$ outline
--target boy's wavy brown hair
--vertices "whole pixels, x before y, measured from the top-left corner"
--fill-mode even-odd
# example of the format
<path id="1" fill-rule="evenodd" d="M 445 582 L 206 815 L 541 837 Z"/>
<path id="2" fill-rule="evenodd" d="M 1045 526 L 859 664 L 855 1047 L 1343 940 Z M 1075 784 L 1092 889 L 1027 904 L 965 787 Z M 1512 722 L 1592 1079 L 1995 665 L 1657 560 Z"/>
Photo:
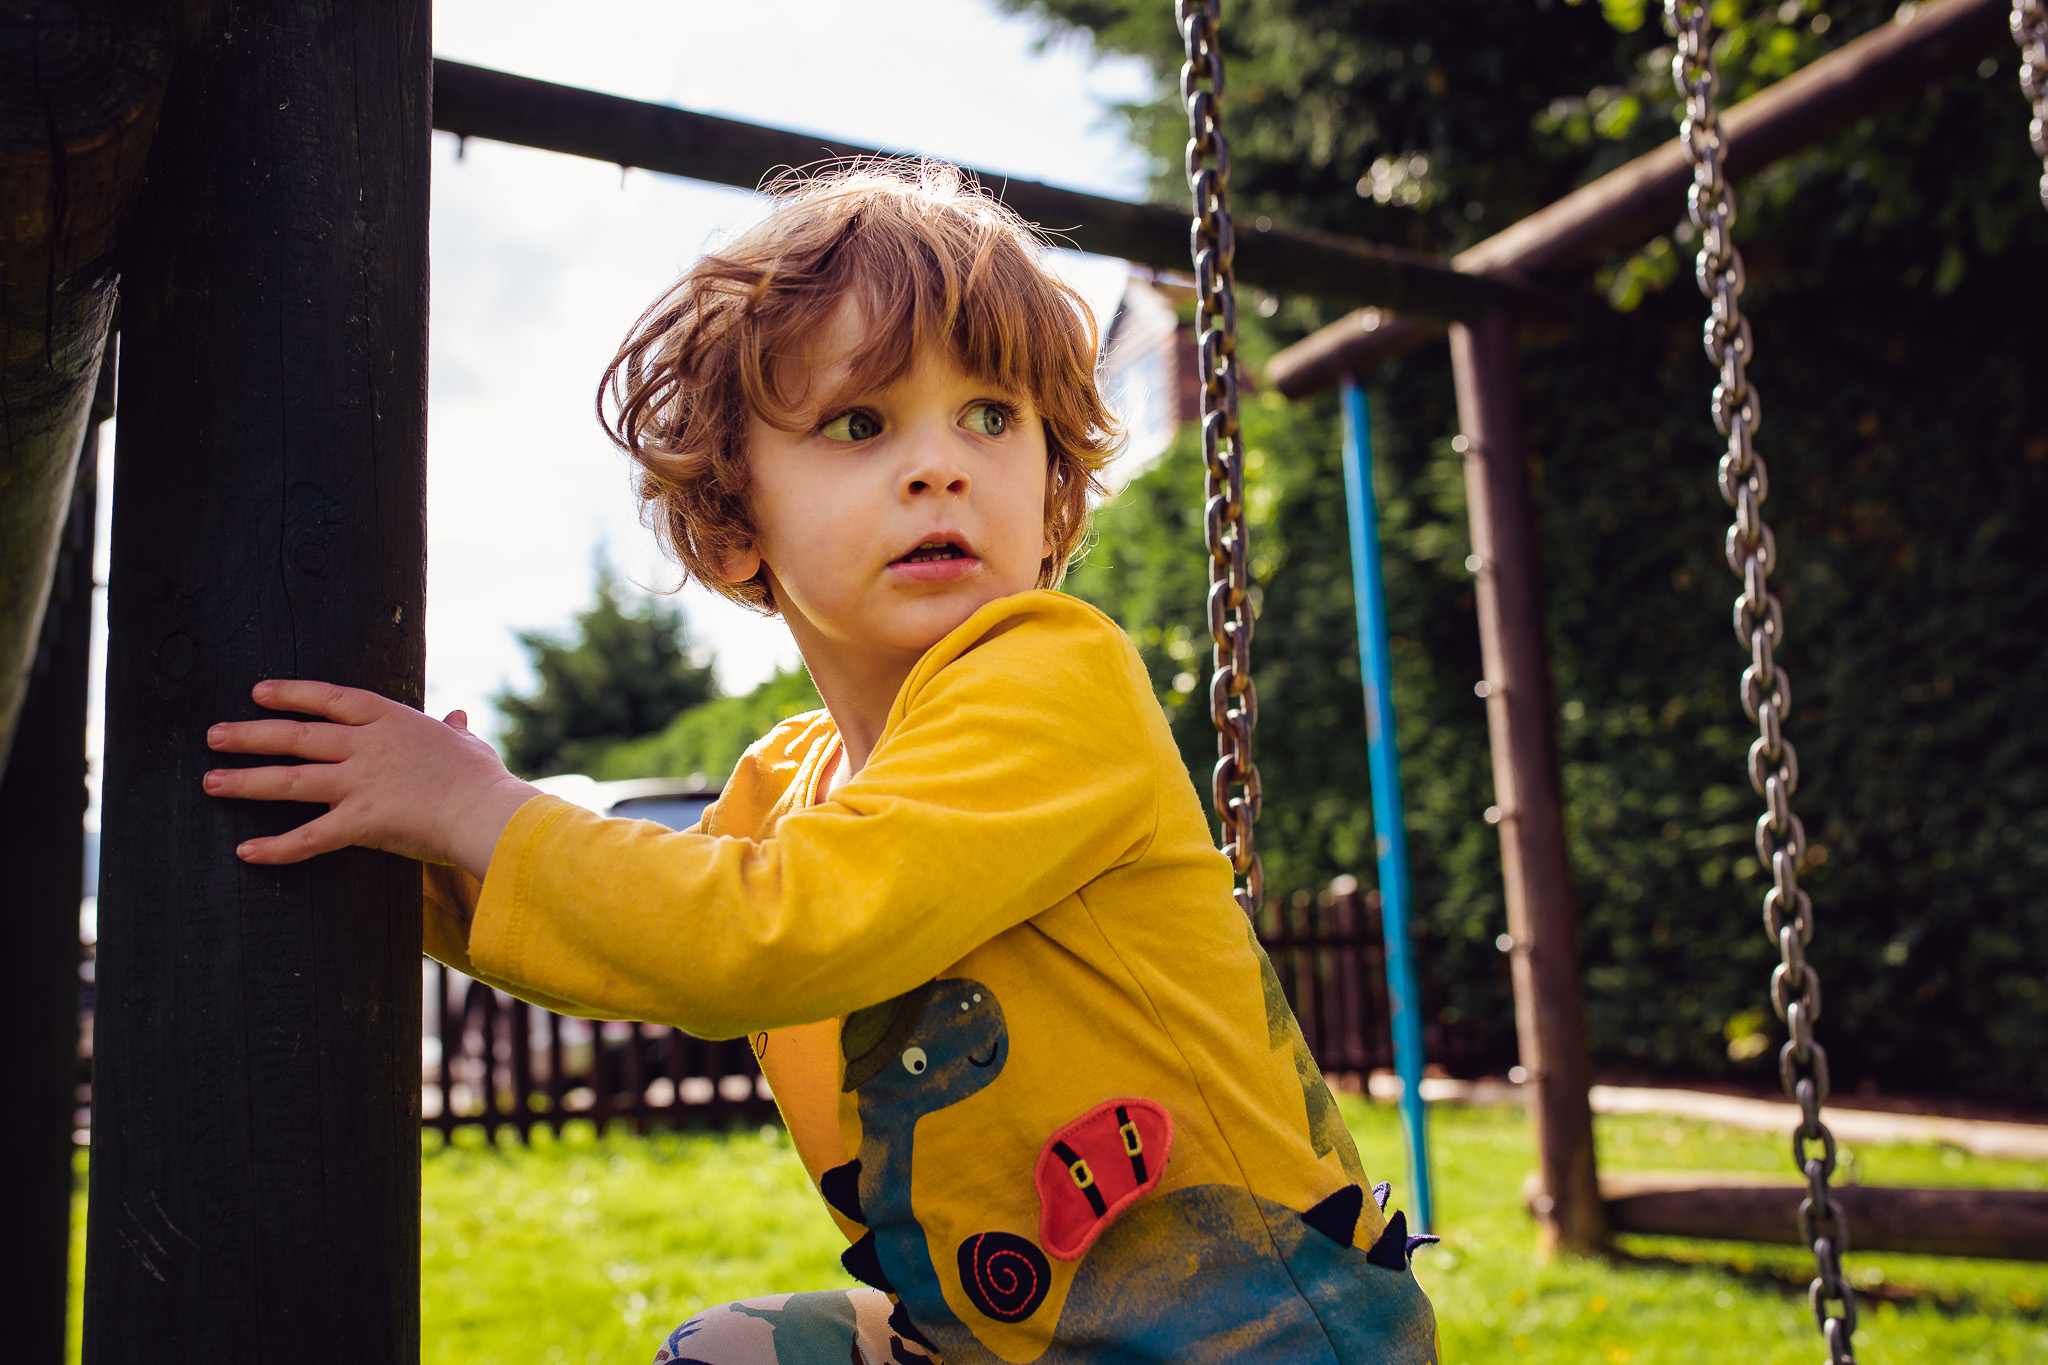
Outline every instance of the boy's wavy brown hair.
<path id="1" fill-rule="evenodd" d="M 1040 264 L 1044 242 L 1028 224 L 953 167 L 942 163 L 869 161 L 784 179 L 766 187 L 780 202 L 765 220 L 698 262 L 636 321 L 598 386 L 598 413 L 612 439 L 635 460 L 642 517 L 689 578 L 765 613 L 776 610 L 764 573 L 739 584 L 722 579 L 720 564 L 754 540 L 746 434 L 750 413 L 783 430 L 800 431 L 824 415 L 800 363 L 805 347 L 845 304 L 857 308 L 867 336 L 845 376 L 849 392 L 885 387 L 908 370 L 920 348 L 943 344 L 965 372 L 1029 398 L 1044 422 L 1049 458 L 1046 518 L 1052 549 L 1040 565 L 1039 586 L 1056 586 L 1085 538 L 1090 494 L 1122 435 L 1094 381 L 1099 332 L 1084 299 Z"/>

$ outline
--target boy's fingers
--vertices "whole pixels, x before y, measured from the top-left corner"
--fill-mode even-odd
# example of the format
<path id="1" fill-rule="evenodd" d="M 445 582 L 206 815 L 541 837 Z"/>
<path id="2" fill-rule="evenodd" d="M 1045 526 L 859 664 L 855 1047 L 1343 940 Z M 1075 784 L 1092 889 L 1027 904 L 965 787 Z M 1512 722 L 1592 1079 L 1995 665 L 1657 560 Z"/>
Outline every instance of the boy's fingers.
<path id="1" fill-rule="evenodd" d="M 325 682 L 306 680 L 267 680 L 256 684 L 252 690 L 254 701 L 268 709 L 297 712 L 320 716 L 349 725 L 367 724 L 398 704 L 373 692 Z"/>
<path id="2" fill-rule="evenodd" d="M 343 830 L 342 822 L 331 812 L 281 835 L 248 840 L 237 846 L 236 853 L 244 862 L 260 865 L 283 865 L 295 863 L 349 846 L 351 841 Z"/>
<path id="3" fill-rule="evenodd" d="M 295 801 L 330 804 L 340 800 L 342 784 L 334 764 L 317 763 L 305 765 L 274 765 L 243 769 L 224 769 L 207 772 L 202 784 L 208 794 L 225 798 L 276 801 Z"/>
<path id="4" fill-rule="evenodd" d="M 333 762 L 349 756 L 350 726 L 291 720 L 259 720 L 246 722 L 229 722 L 213 726 L 208 733 L 208 746 L 218 752 L 287 755 L 327 762 Z"/>

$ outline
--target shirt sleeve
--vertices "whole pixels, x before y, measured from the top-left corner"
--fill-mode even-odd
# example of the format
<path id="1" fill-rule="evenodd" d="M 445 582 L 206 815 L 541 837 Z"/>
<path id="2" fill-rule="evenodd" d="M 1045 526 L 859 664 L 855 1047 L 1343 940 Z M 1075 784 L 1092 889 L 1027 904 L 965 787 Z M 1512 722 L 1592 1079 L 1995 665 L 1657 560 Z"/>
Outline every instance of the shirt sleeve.
<path id="1" fill-rule="evenodd" d="M 605 819 L 547 796 L 525 804 L 499 839 L 467 943 L 476 968 L 591 1013 L 600 1011 L 671 1024 L 703 1037 L 724 1037 L 840 1016 L 928 981 L 984 942 L 1063 900 L 1106 871 L 1140 857 L 1158 824 L 1158 778 L 1136 706 L 1155 705 L 1134 649 L 1108 619 L 1069 599 L 1038 592 L 989 606 L 927 655 L 903 686 L 870 764 L 830 800 L 783 817 L 769 838 L 747 839 L 670 832 L 650 823 Z"/>
<path id="2" fill-rule="evenodd" d="M 482 886 L 460 867 L 423 863 L 423 951 L 435 960 L 474 979 L 555 1012 L 594 1018 L 625 1018 L 619 1015 L 588 1014 L 569 1002 L 521 984 L 502 979 L 476 966 L 468 951 L 468 935 Z"/>
<path id="3" fill-rule="evenodd" d="M 482 885 L 461 869 L 450 865 L 423 863 L 421 867 L 423 900 L 423 951 L 429 956 L 460 971 L 467 972 L 471 969 L 466 939 Z"/>

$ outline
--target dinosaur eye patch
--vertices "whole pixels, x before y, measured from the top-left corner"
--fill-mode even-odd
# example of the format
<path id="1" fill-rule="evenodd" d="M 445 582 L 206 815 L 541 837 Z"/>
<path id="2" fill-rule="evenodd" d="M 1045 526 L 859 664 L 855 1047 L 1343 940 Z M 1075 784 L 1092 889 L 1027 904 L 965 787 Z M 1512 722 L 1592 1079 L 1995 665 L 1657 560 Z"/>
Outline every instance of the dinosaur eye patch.
<path id="1" fill-rule="evenodd" d="M 893 999 L 854 1012 L 846 1017 L 841 1030 L 841 1044 L 846 1063 L 843 1089 L 849 1092 L 881 1072 L 887 1060 L 906 1044 L 917 1026 L 938 983 L 933 980 Z"/>

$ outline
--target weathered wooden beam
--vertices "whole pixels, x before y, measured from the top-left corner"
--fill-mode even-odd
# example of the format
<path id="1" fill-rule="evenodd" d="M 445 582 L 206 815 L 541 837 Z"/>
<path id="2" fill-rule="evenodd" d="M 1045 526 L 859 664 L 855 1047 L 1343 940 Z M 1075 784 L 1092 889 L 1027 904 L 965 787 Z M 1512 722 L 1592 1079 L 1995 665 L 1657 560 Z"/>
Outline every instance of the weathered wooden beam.
<path id="1" fill-rule="evenodd" d="M 1527 1073 L 1524 1089 L 1537 1141 L 1541 1192 L 1535 1204 L 1546 1248 L 1594 1251 L 1606 1241 L 1598 1190 L 1589 1092 L 1592 1075 L 1579 964 L 1576 908 L 1566 847 L 1543 605 L 1540 549 L 1522 434 L 1513 324 L 1504 314 L 1495 314 L 1472 324 L 1453 324 L 1451 343 L 1465 472 L 1487 708 L 1521 1065 Z"/>
<path id="2" fill-rule="evenodd" d="M 479 137 L 749 189 L 758 188 L 775 170 L 837 159 L 887 156 L 879 149 L 726 119 L 436 59 L 434 127 L 465 137 Z M 1268 227 L 1239 222 L 1235 265 L 1238 281 L 1281 293 L 1303 293 L 1446 320 L 1501 308 L 1541 315 L 1555 311 L 1554 301 L 1517 283 L 1462 274 L 1428 255 L 1317 232 Z M 988 173 L 976 175 L 1013 209 L 1080 248 L 1166 270 L 1189 270 L 1189 215 L 1185 208 L 1126 202 Z"/>
<path id="3" fill-rule="evenodd" d="M 1856 122 L 1971 65 L 2006 42 L 2007 0 L 1944 0 L 1904 11 L 1901 20 L 1865 34 L 1725 112 L 1721 118 L 1728 175 L 1738 179 L 1830 138 Z M 1636 243 L 1680 220 L 1693 174 L 1675 138 L 1457 255 L 1451 263 L 1461 271 L 1534 277 L 1584 266 L 1608 250 Z M 1436 333 L 1420 320 L 1376 318 L 1354 312 L 1275 355 L 1266 368 L 1266 382 L 1292 398 L 1333 386 L 1345 374 L 1361 376 Z"/>
<path id="4" fill-rule="evenodd" d="M 1305 397 L 1340 383 L 1348 374 L 1362 381 L 1381 365 L 1425 343 L 1442 338 L 1443 327 L 1432 321 L 1400 316 L 1388 309 L 1368 308 L 1356 310 L 1275 354 L 1264 369 L 1264 381 L 1289 398 Z"/>
<path id="5" fill-rule="evenodd" d="M 9 1357 L 25 1365 L 61 1365 L 65 1361 L 80 995 L 78 922 L 83 887 L 88 673 L 93 626 L 93 573 L 99 422 L 111 415 L 111 337 L 70 498 L 46 611 L 20 714 L 19 734 L 0 785 L 0 1037 L 9 1040 L 8 1117 L 0 1129 L 0 1214 L 0 1279 L 17 1305 L 8 1322 Z"/>
<path id="6" fill-rule="evenodd" d="M 312 677 L 372 688 L 416 704 L 422 696 L 430 23 L 427 0 L 191 0 L 124 263 L 118 473 L 114 512 L 84 1359 L 92 1365 L 292 1360 L 403 1365 L 418 1358 L 420 899 L 417 864 L 355 849 L 289 868 L 239 864 L 236 844 L 318 812 L 204 796 L 208 724 L 256 714 L 249 688 L 262 677 Z"/>
<path id="7" fill-rule="evenodd" d="M 161 32 L 142 9 L 110 0 L 25 0 L 10 7 L 0 51 L 0 765 L 4 767 L 43 613 L 114 297 L 113 253 L 137 188 L 166 74 Z"/>
<path id="8" fill-rule="evenodd" d="M 1831 138 L 1853 124 L 1975 63 L 2010 40 L 2005 31 L 2008 0 L 1942 0 L 1903 10 L 1900 19 L 1867 33 L 1727 110 L 1721 118 L 1727 175 L 1739 179 Z M 1610 248 L 1631 244 L 1675 222 L 1682 213 L 1693 175 L 1680 141 L 1674 139 L 1466 251 L 1457 258 L 1462 268 L 1483 271 L 1513 269 L 1534 273 L 1586 265 Z"/>
<path id="9" fill-rule="evenodd" d="M 2048 1261 L 2048 1191 L 1844 1185 L 1831 1191 L 1845 1215 L 1851 1252 L 1890 1252 Z M 1797 1210 L 1806 1192 L 1804 1185 L 1763 1181 L 1751 1174 L 1669 1173 L 1602 1175 L 1599 1186 L 1610 1229 L 1621 1232 L 1798 1245 Z"/>

